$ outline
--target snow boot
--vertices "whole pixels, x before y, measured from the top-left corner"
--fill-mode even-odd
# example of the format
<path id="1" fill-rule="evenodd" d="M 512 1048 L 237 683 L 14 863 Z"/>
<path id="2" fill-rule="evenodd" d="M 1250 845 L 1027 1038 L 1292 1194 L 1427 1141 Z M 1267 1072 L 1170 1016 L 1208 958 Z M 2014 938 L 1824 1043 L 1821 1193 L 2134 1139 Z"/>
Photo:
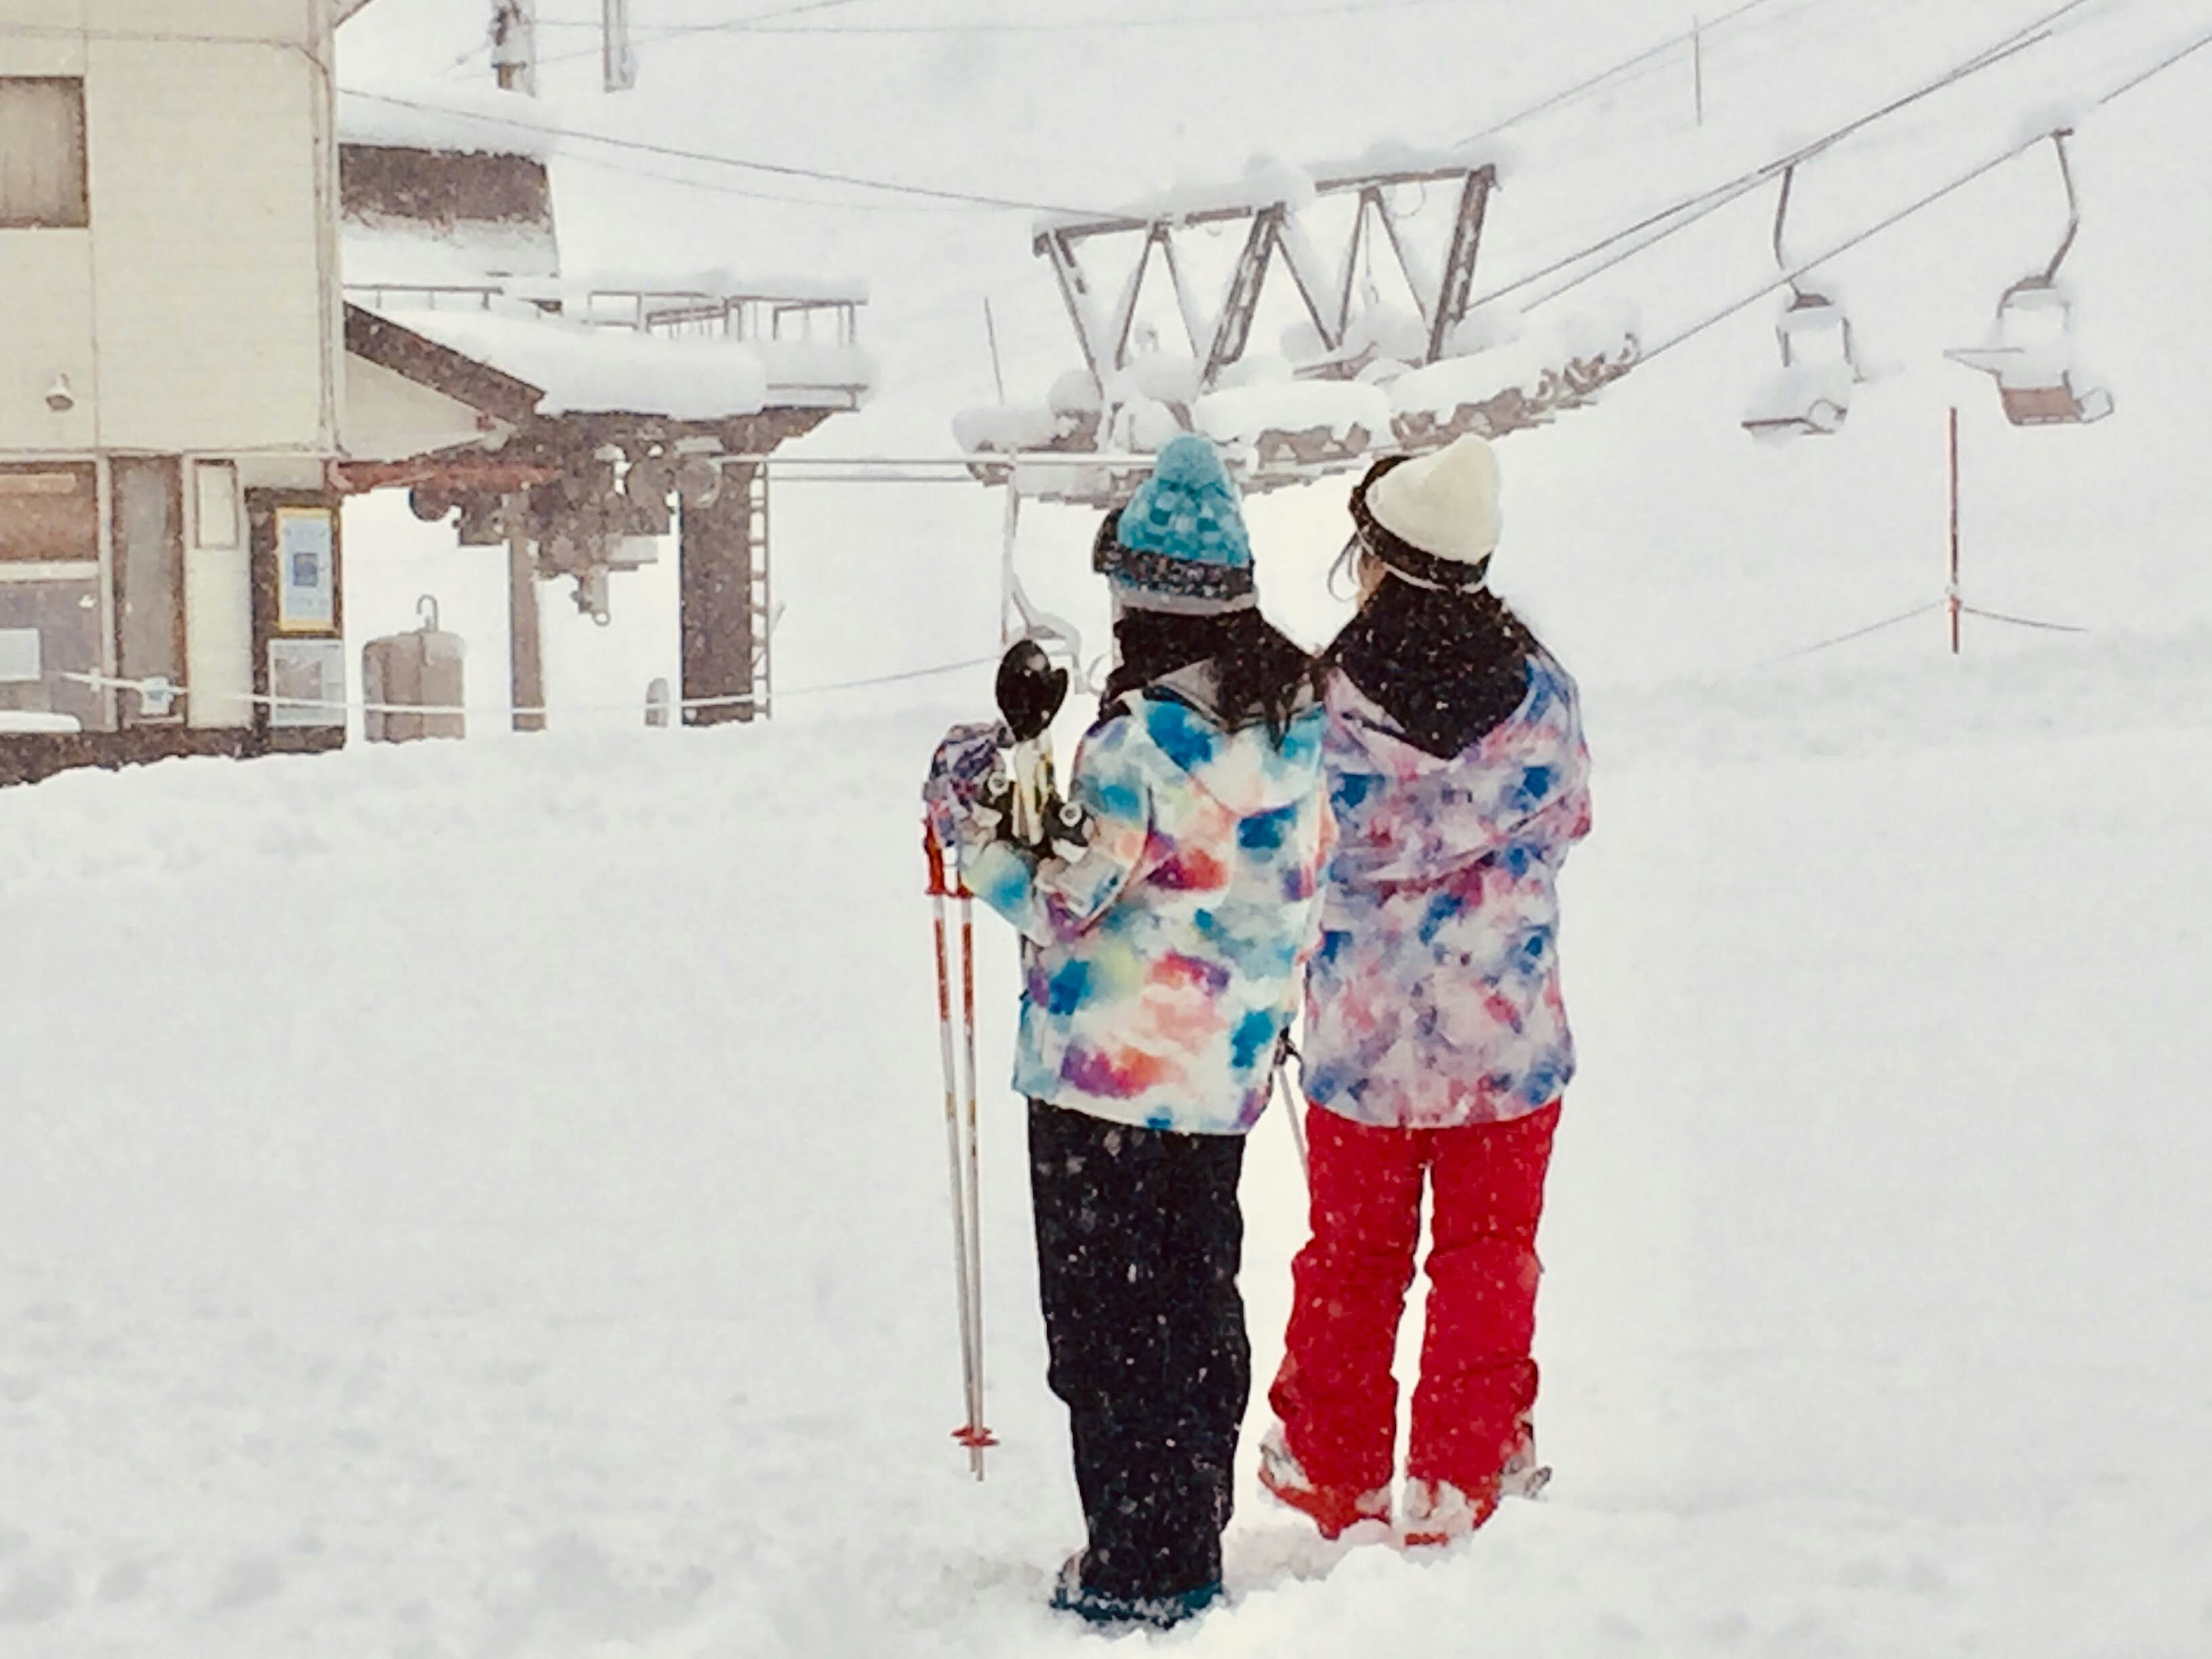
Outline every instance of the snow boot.
<path id="1" fill-rule="evenodd" d="M 1403 1541 L 1408 1547 L 1440 1547 L 1469 1536 L 1495 1512 L 1498 1499 L 1495 1484 L 1486 1493 L 1469 1494 L 1449 1481 L 1410 1478 L 1406 1484 Z"/>
<path id="2" fill-rule="evenodd" d="M 1391 1513 L 1390 1492 L 1388 1486 L 1362 1492 L 1347 1486 L 1330 1486 L 1316 1483 L 1309 1477 L 1289 1449 L 1280 1425 L 1270 1429 L 1260 1448 L 1260 1478 L 1262 1486 L 1279 1501 L 1311 1519 L 1325 1539 L 1334 1540 L 1352 1527 L 1370 1520 L 1389 1525 Z"/>
<path id="3" fill-rule="evenodd" d="M 1217 1581 L 1177 1595 L 1154 1596 L 1118 1596 L 1085 1589 L 1081 1582 L 1085 1553 L 1079 1551 L 1062 1564 L 1048 1604 L 1056 1611 L 1070 1613 L 1096 1626 L 1143 1626 L 1164 1632 L 1197 1615 L 1221 1597 L 1224 1586 Z"/>
<path id="4" fill-rule="evenodd" d="M 1520 1420 L 1516 1441 L 1507 1462 L 1498 1480 L 1498 1490 L 1500 1497 L 1516 1497 L 1532 1500 L 1539 1498 L 1552 1478 L 1553 1469 L 1537 1461 L 1532 1425 L 1525 1417 Z"/>
<path id="5" fill-rule="evenodd" d="M 1553 1470 L 1537 1461 L 1532 1423 L 1524 1416 L 1516 1425 L 1516 1436 L 1504 1468 L 1490 1484 L 1487 1496 L 1472 1495 L 1449 1481 L 1409 1478 L 1406 1490 L 1404 1542 L 1412 1547 L 1445 1546 L 1472 1533 L 1488 1519 L 1505 1496 L 1536 1500 L 1551 1480 Z"/>

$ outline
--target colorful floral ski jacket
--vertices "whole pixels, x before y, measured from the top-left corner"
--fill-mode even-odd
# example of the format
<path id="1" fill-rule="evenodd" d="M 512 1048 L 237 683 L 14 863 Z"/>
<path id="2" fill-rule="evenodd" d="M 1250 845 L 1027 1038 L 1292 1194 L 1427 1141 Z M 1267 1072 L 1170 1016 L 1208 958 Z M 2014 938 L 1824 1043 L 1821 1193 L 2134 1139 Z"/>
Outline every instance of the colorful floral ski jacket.
<path id="1" fill-rule="evenodd" d="M 1573 680 L 1558 663 L 1540 652 L 1531 659 L 1528 694 L 1516 713 L 1455 758 L 1441 759 L 1408 743 L 1389 716 L 1340 672 L 1329 681 L 1324 758 L 1340 838 L 1324 896 L 1323 939 L 1307 976 L 1304 1085 L 1311 1101 L 1353 1121 L 1376 1127 L 1430 1128 L 1510 1120 L 1540 1109 L 1560 1096 L 1575 1067 L 1557 963 L 1557 873 L 1571 844 L 1589 830 L 1589 762 Z"/>
<path id="2" fill-rule="evenodd" d="M 1218 1134 L 1249 1131 L 1267 1106 L 1280 1038 L 1296 1009 L 1301 974 L 1319 938 L 1320 881 L 1333 838 L 1319 759 L 1325 714 L 1315 703 L 1296 714 L 1279 750 L 1259 724 L 1225 732 L 1213 718 L 1210 671 L 1201 665 L 1128 697 L 1087 733 L 1074 760 L 1068 794 L 1092 816 L 1090 843 L 1079 860 L 1036 859 L 1000 842 L 969 842 L 963 865 L 970 889 L 1024 934 L 1025 978 L 1013 1087 L 1024 1095 L 1115 1122 L 1185 1133 Z"/>

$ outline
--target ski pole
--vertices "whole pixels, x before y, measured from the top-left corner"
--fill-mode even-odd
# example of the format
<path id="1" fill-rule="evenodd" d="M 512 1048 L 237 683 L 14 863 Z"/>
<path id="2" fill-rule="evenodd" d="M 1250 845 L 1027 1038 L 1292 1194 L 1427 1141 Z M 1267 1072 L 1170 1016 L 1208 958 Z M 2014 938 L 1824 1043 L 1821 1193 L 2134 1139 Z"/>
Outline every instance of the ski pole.
<path id="1" fill-rule="evenodd" d="M 1294 1140 L 1302 1172 L 1310 1186 L 1310 1168 L 1308 1145 L 1304 1128 L 1300 1115 L 1301 1102 L 1289 1079 L 1286 1068 L 1279 1064 L 1275 1074 L 1275 1080 L 1283 1096 L 1286 1118 Z"/>
<path id="2" fill-rule="evenodd" d="M 975 947 L 972 896 L 963 877 L 956 877 L 961 926 L 963 1036 L 966 1086 L 965 1115 L 965 1235 L 966 1276 L 971 1291 L 967 1338 L 973 1361 L 968 1369 L 969 1415 L 962 1442 L 969 1447 L 975 1478 L 983 1480 L 984 1449 L 997 1443 L 984 1423 L 984 1351 L 978 1118 L 979 1115 L 975 978 Z"/>
<path id="3" fill-rule="evenodd" d="M 945 900 L 953 892 L 946 882 L 944 853 L 933 829 L 925 823 L 924 844 L 928 872 L 928 894 L 932 897 L 950 1183 L 954 1233 L 956 1279 L 963 1391 L 969 1421 L 954 1434 L 969 1447 L 970 1467 L 978 1480 L 982 1478 L 977 1403 L 979 1397 L 973 1287 L 971 1284 L 968 1189 L 961 1139 L 960 1082 L 957 1069 L 952 1027 L 951 945 Z"/>

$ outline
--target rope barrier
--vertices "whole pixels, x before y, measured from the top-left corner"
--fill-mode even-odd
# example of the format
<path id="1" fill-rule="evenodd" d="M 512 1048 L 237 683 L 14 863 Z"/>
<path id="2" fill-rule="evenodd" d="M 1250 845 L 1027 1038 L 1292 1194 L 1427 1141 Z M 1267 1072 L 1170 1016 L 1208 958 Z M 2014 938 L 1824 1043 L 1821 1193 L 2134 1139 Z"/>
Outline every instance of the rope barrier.
<path id="1" fill-rule="evenodd" d="M 1750 665 L 1754 668 L 1763 668 L 1800 659 L 1878 633 L 1943 608 L 1946 601 L 1936 599 L 1883 620 L 1805 647 L 1759 660 Z"/>
<path id="2" fill-rule="evenodd" d="M 1833 637 L 1778 655 L 1759 659 L 1747 665 L 1749 671 L 1760 670 L 1807 657 L 1879 633 L 1946 608 L 1950 602 L 1948 595 L 1944 599 L 1930 601 L 1892 617 Z M 2002 624 L 2059 633 L 2085 635 L 2092 630 L 2081 626 L 2051 623 L 2008 615 L 1961 604 L 1960 613 Z"/>
<path id="3" fill-rule="evenodd" d="M 244 703 L 266 708 L 406 715 L 463 715 L 491 712 L 522 716 L 549 716 L 556 714 L 635 713 L 648 708 L 684 710 L 750 706 L 795 696 L 801 697 L 895 684 L 949 675 L 995 664 L 1000 657 L 996 653 L 921 669 L 758 694 L 750 693 L 674 701 L 662 705 L 638 702 L 554 704 L 530 707 L 405 704 L 281 697 L 256 693 L 230 692 L 215 694 L 211 701 Z M 190 689 L 167 682 L 124 678 L 94 673 L 65 672 L 56 677 L 96 689 L 124 690 L 173 697 L 191 696 Z"/>
<path id="4" fill-rule="evenodd" d="M 1962 605 L 1961 614 L 2004 624 L 2046 631 L 2084 635 L 2088 629 L 2081 626 L 2057 623 L 2012 616 Z"/>

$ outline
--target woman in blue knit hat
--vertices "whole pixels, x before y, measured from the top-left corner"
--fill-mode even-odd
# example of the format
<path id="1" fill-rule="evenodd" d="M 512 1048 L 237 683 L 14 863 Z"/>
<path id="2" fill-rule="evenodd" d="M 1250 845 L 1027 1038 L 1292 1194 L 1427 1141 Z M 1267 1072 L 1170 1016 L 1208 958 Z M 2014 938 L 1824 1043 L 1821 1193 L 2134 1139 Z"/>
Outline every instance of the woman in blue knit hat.
<path id="1" fill-rule="evenodd" d="M 1314 663 L 1258 611 L 1252 557 L 1235 489 L 1210 442 L 1188 434 L 1169 443 L 1131 501 L 1100 527 L 1093 561 L 1113 590 L 1117 666 L 1073 764 L 1069 797 L 1088 817 L 1087 842 L 1073 859 L 1018 847 L 973 799 L 942 803 L 956 827 L 964 876 L 976 895 L 1022 933 L 1025 972 L 1014 1086 L 1030 1100 L 1030 1173 L 1051 1389 L 1067 1406 L 1089 1544 L 1063 1568 L 1054 1603 L 1097 1623 L 1176 1624 L 1219 1595 L 1234 1455 L 1251 1379 L 1238 1273 L 1243 1230 L 1237 1197 L 1244 1138 L 1267 1105 L 1278 1050 L 1318 935 L 1320 883 L 1333 839 L 1319 760 L 1323 723 Z M 975 770 L 940 757 L 939 777 Z"/>

